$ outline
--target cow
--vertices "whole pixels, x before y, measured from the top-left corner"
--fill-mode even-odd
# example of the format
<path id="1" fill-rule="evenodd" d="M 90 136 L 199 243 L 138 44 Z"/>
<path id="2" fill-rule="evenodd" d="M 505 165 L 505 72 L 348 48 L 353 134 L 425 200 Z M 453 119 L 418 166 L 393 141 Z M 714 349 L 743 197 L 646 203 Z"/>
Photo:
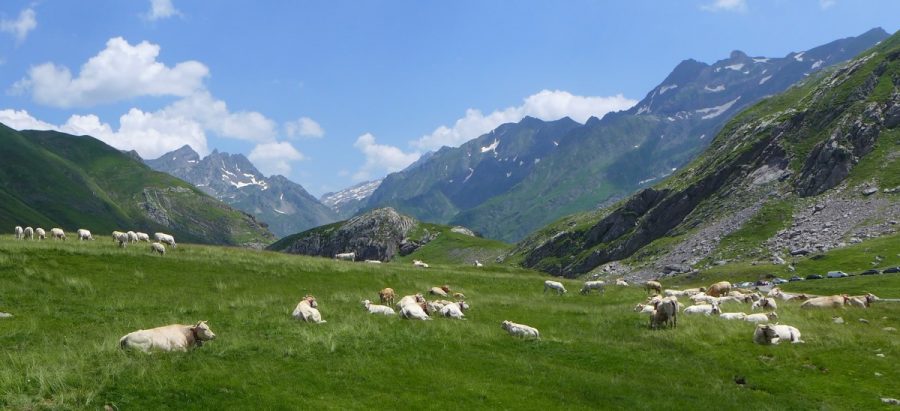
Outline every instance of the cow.
<path id="1" fill-rule="evenodd" d="M 146 352 L 153 350 L 168 351 L 186 351 L 192 347 L 201 347 L 204 342 L 213 340 L 217 337 L 211 330 L 206 321 L 199 321 L 196 325 L 189 325 L 175 324 L 144 330 L 139 330 L 125 335 L 119 341 L 119 347 L 123 349 L 133 348 Z"/>

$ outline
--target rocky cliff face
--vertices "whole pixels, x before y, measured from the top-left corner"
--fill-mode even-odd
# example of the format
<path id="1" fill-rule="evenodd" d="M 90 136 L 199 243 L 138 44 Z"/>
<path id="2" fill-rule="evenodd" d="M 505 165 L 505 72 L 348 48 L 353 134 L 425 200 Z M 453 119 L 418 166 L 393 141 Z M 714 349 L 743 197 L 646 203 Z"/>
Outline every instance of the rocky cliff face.
<path id="1" fill-rule="evenodd" d="M 433 235 L 426 233 L 416 240 L 410 239 L 409 234 L 420 225 L 417 220 L 399 213 L 391 208 L 381 208 L 354 217 L 349 220 L 314 229 L 284 238 L 268 248 L 275 251 L 315 256 L 332 257 L 336 254 L 354 252 L 358 261 L 365 260 L 389 261 L 398 255 L 406 255 L 433 239 Z"/>
<path id="2" fill-rule="evenodd" d="M 814 78 L 787 92 L 745 112 L 729 123 L 701 157 L 656 187 L 642 191 L 608 210 L 567 218 L 520 243 L 516 252 L 523 256 L 524 265 L 559 275 L 576 276 L 593 270 L 607 263 L 628 258 L 657 239 L 677 235 L 679 244 L 691 244 L 693 256 L 674 261 L 658 258 L 664 265 L 696 263 L 706 257 L 715 255 L 718 241 L 745 224 L 765 205 L 776 201 L 786 204 L 801 204 L 807 198 L 826 195 L 834 204 L 863 195 L 885 196 L 879 210 L 887 210 L 860 224 L 873 226 L 866 233 L 890 233 L 892 224 L 885 222 L 897 200 L 891 191 L 857 189 L 850 185 L 877 186 L 879 181 L 892 182 L 900 151 L 896 145 L 897 106 L 900 102 L 900 60 L 900 37 L 895 35 L 871 51 L 840 68 Z M 862 227 L 856 226 L 841 230 L 836 226 L 826 228 L 840 233 L 826 238 L 838 238 Z M 775 239 L 770 243 L 785 248 L 787 241 Z M 701 233 L 714 240 L 710 243 L 697 236 Z M 669 255 L 677 254 L 678 245 L 669 249 Z M 830 246 L 824 244 L 814 248 L 820 252 Z M 773 253 L 784 253 L 790 250 L 780 249 Z M 655 271 L 665 270 L 656 263 Z M 804 225 L 798 219 L 792 225 Z M 651 269 L 647 275 L 659 275 Z"/>

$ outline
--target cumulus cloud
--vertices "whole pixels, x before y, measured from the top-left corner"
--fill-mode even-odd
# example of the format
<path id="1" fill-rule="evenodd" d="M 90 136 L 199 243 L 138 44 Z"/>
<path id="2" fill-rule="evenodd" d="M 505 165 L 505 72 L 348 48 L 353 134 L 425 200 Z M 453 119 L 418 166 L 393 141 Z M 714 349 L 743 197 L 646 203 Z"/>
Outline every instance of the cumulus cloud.
<path id="1" fill-rule="evenodd" d="M 312 119 L 307 117 L 302 117 L 297 120 L 286 122 L 284 125 L 285 134 L 289 137 L 294 138 L 322 138 L 325 133 L 321 125 Z"/>
<path id="2" fill-rule="evenodd" d="M 0 31 L 12 34 L 16 39 L 17 43 L 21 44 L 26 38 L 29 32 L 33 30 L 37 27 L 36 13 L 32 8 L 28 8 L 21 11 L 17 19 L 13 20 L 4 19 L 0 20 Z"/>
<path id="3" fill-rule="evenodd" d="M 284 175 L 289 175 L 291 171 L 291 162 L 304 160 L 305 156 L 295 148 L 288 142 L 271 142 L 257 145 L 250 153 L 248 157 L 259 169 L 263 173 L 269 175 L 279 174 Z"/>
<path id="4" fill-rule="evenodd" d="M 241 111 L 231 112 L 224 101 L 216 99 L 206 90 L 202 90 L 176 101 L 162 110 L 167 117 L 183 117 L 193 119 L 202 125 L 204 129 L 212 131 L 223 137 L 259 142 L 273 141 L 277 134 L 277 126 L 275 122 L 269 119 L 262 114 L 254 111 Z"/>
<path id="5" fill-rule="evenodd" d="M 443 146 L 454 147 L 488 132 L 505 123 L 521 121 L 526 115 L 544 120 L 556 120 L 567 116 L 582 123 L 592 116 L 601 117 L 609 112 L 627 109 L 636 104 L 636 100 L 629 99 L 620 94 L 608 97 L 580 96 L 564 91 L 543 90 L 525 98 L 522 105 L 495 111 L 486 115 L 475 109 L 468 109 L 464 117 L 457 120 L 452 127 L 440 126 L 431 133 L 411 142 L 412 146 L 422 151 L 435 150 Z"/>
<path id="6" fill-rule="evenodd" d="M 117 131 L 108 124 L 103 122 L 95 115 L 72 115 L 63 125 L 55 125 L 36 119 L 25 110 L 0 110 L 0 122 L 16 130 L 34 129 L 39 130 L 54 130 L 76 135 L 90 135 L 120 150 L 135 150 L 144 158 L 154 158 L 188 144 L 202 155 L 208 153 L 207 140 L 202 127 L 194 121 L 183 117 L 171 117 L 162 112 L 151 113 L 134 108 L 119 118 L 120 125 Z"/>
<path id="7" fill-rule="evenodd" d="M 175 16 L 181 16 L 181 12 L 175 8 L 171 0 L 150 0 L 151 9 L 146 14 L 146 19 L 153 21 L 164 19 Z"/>
<path id="8" fill-rule="evenodd" d="M 11 91 L 15 94 L 31 92 L 33 100 L 44 105 L 66 108 L 73 107 L 86 107 L 123 100 L 140 96 L 188 96 L 203 89 L 203 79 L 209 75 L 209 69 L 202 63 L 195 61 L 184 61 L 170 68 L 157 60 L 161 46 L 144 41 L 133 46 L 120 36 L 107 41 L 106 48 L 86 62 L 75 78 L 67 67 L 46 63 L 32 67 L 27 76 L 14 84 Z"/>
<path id="9" fill-rule="evenodd" d="M 747 11 L 747 7 L 746 0 L 715 0 L 711 3 L 700 6 L 701 10 L 715 12 L 725 11 L 728 12 L 743 12 Z"/>
<path id="10" fill-rule="evenodd" d="M 352 177 L 354 180 L 361 181 L 370 179 L 374 173 L 385 172 L 389 173 L 399 171 L 403 169 L 417 160 L 421 154 L 417 152 L 407 153 L 394 146 L 377 144 L 374 135 L 367 133 L 358 137 L 353 146 L 360 150 L 365 156 L 365 163 Z"/>

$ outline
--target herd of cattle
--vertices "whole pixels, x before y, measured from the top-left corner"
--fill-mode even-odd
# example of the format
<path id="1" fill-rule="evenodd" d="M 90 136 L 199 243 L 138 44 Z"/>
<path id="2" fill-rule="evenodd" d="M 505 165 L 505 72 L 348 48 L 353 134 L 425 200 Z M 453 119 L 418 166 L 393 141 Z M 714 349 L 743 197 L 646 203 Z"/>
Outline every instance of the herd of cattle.
<path id="1" fill-rule="evenodd" d="M 141 242 L 145 242 L 150 243 L 150 238 L 148 234 L 141 232 L 129 231 L 125 232 L 117 231 L 112 231 L 112 237 L 113 241 L 123 248 L 130 244 Z M 14 232 L 16 240 L 44 240 L 47 236 L 45 230 L 39 227 L 37 228 L 16 226 Z M 166 252 L 165 244 L 175 248 L 176 244 L 175 240 L 173 236 L 162 232 L 158 232 L 154 234 L 155 241 L 150 244 L 150 251 L 164 256 Z M 55 240 L 68 240 L 65 231 L 60 228 L 52 228 L 50 231 L 50 237 Z M 81 241 L 90 241 L 94 240 L 92 233 L 86 229 L 77 229 L 77 238 Z"/>
<path id="2" fill-rule="evenodd" d="M 659 281 L 648 281 L 643 285 L 650 295 L 645 302 L 636 305 L 634 311 L 650 315 L 650 329 L 665 327 L 677 328 L 678 313 L 688 314 L 717 315 L 724 320 L 740 320 L 758 324 L 753 335 L 753 342 L 760 344 L 777 344 L 781 341 L 802 343 L 800 331 L 795 327 L 776 323 L 778 301 L 802 301 L 801 308 L 840 308 L 846 306 L 865 308 L 880 299 L 871 293 L 859 296 L 839 295 L 827 296 L 787 293 L 776 287 L 763 296 L 759 291 L 736 289 L 727 281 L 718 282 L 708 287 L 681 290 L 663 289 Z M 374 304 L 368 299 L 361 301 L 363 308 L 371 314 L 391 316 L 398 314 L 391 305 L 397 308 L 400 318 L 415 320 L 431 320 L 432 314 L 454 319 L 464 319 L 465 313 L 470 307 L 462 293 L 453 293 L 454 301 L 440 299 L 427 301 L 422 293 L 404 296 L 394 305 L 395 291 L 391 288 L 385 288 L 378 292 L 381 304 Z M 193 325 L 174 324 L 130 333 L 122 337 L 119 342 L 120 348 L 133 348 L 141 350 L 183 351 L 216 338 L 205 320 Z M 318 324 L 324 323 L 315 296 L 307 295 L 297 305 L 291 314 L 295 319 Z M 500 327 L 513 336 L 540 339 L 540 333 L 535 327 L 504 320 Z M 149 234 L 131 231 L 126 232 L 114 231 L 111 238 L 121 247 L 140 242 L 150 242 Z M 16 240 L 46 239 L 45 229 L 15 226 Z M 165 255 L 165 244 L 176 248 L 174 237 L 164 233 L 154 233 L 155 242 L 150 244 L 150 251 Z M 759 310 L 763 313 L 722 312 L 721 306 L 727 303 L 749 304 L 751 312 Z M 605 281 L 584 281 L 580 294 L 589 294 L 595 290 L 604 293 Z M 567 293 L 565 286 L 559 281 L 545 280 L 543 292 L 552 291 L 561 295 Z M 450 286 L 445 285 L 428 289 L 427 294 L 447 298 L 451 292 Z M 66 240 L 66 233 L 61 228 L 52 228 L 49 237 L 58 240 Z M 94 239 L 89 229 L 78 229 L 78 239 L 84 241 Z M 335 254 L 336 259 L 355 261 L 355 253 Z M 694 305 L 685 307 L 677 298 L 686 296 Z M 616 279 L 616 286 L 630 286 L 624 279 Z M 414 266 L 428 268 L 424 262 L 415 259 Z"/>

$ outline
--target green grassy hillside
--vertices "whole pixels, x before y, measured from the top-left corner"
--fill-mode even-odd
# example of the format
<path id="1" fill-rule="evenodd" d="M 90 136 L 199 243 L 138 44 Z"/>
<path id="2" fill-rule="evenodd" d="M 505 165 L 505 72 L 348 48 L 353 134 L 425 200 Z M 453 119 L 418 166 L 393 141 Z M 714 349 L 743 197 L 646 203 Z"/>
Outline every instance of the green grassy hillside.
<path id="1" fill-rule="evenodd" d="M 396 263 L 374 265 L 232 248 L 184 245 L 163 257 L 151 256 L 145 245 L 121 250 L 106 242 L 21 242 L 3 234 L 0 238 L 0 310 L 16 316 L 0 320 L 0 409 L 98 409 L 108 404 L 119 409 L 390 409 L 403 408 L 448 409 L 691 409 L 706 403 L 722 409 L 879 409 L 881 397 L 900 397 L 896 359 L 900 352 L 900 338 L 882 327 L 900 328 L 897 306 L 883 303 L 866 310 L 805 312 L 792 305 L 780 307 L 781 322 L 799 327 L 806 345 L 757 346 L 751 343 L 752 324 L 682 316 L 677 329 L 649 331 L 646 318 L 630 310 L 646 293 L 636 288 L 610 288 L 605 295 L 579 296 L 577 282 L 563 280 L 571 292 L 563 296 L 541 294 L 542 276 L 534 272 L 500 267 L 482 271 L 469 266 L 446 266 L 423 270 Z M 390 285 L 403 295 L 445 283 L 467 295 L 472 308 L 466 321 L 439 319 L 422 323 L 365 314 L 358 301 L 375 298 L 377 289 Z M 188 323 L 206 319 L 219 338 L 192 352 L 145 355 L 118 350 L 118 338 L 131 331 L 172 323 Z M 289 317 L 294 305 L 306 293 L 317 295 L 326 325 L 300 324 Z M 507 319 L 535 326 L 543 333 L 541 341 L 524 341 L 507 336 L 498 324 Z M 896 297 L 900 275 L 883 275 L 865 288 L 883 297 Z M 818 283 L 847 290 L 864 277 Z M 849 321 L 841 326 L 829 321 L 837 313 Z"/>
<path id="2" fill-rule="evenodd" d="M 75 136 L 49 131 L 16 131 L 0 124 L 0 143 L 4 147 L 0 154 L 0 226 L 10 230 L 15 225 L 50 228 L 57 226 L 69 231 L 85 227 L 97 233 L 106 233 L 114 230 L 169 231 L 182 241 L 221 244 L 265 244 L 273 239 L 271 233 L 251 217 L 229 207 L 182 181 L 163 173 L 156 172 L 129 156 L 89 136 Z"/>

